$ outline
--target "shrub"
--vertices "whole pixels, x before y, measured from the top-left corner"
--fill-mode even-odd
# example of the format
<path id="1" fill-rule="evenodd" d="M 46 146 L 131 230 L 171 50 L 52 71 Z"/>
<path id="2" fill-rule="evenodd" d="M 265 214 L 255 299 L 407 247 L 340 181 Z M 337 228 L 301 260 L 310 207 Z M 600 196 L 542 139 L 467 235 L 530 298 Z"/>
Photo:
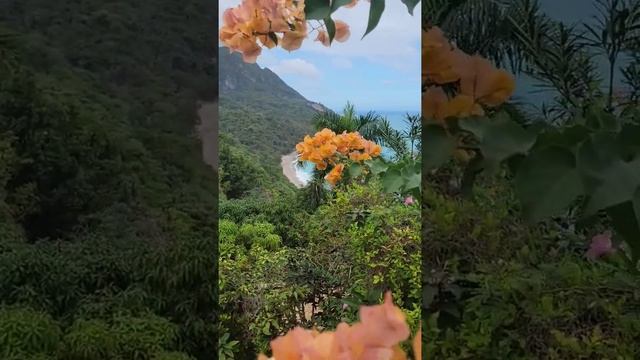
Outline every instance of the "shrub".
<path id="1" fill-rule="evenodd" d="M 637 305 L 639 280 L 635 276 L 605 264 L 590 264 L 574 256 L 568 256 L 559 261 L 532 267 L 514 262 L 484 268 L 482 273 L 471 274 L 467 277 L 479 285 L 470 298 L 465 301 L 458 326 L 451 328 L 438 327 L 437 313 L 433 315 L 427 329 L 426 353 L 432 354 L 432 358 L 467 359 L 471 357 L 475 359 L 515 358 L 524 359 L 610 359 L 617 358 L 634 359 L 640 357 L 640 347 L 638 343 L 640 331 L 640 309 Z"/>
<path id="2" fill-rule="evenodd" d="M 50 315 L 27 308 L 14 307 L 8 308 L 0 308 L 0 355 L 4 358 L 18 358 L 22 356 L 36 357 L 54 353 L 57 349 L 62 333 L 60 327 Z"/>

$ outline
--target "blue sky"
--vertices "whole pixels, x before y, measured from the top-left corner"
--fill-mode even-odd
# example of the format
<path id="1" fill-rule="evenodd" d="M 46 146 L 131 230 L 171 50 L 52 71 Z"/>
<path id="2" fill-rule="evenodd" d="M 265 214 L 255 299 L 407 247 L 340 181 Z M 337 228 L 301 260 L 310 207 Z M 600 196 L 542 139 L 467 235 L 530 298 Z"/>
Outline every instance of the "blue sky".
<path id="1" fill-rule="evenodd" d="M 262 67 L 268 67 L 277 74 L 288 84 L 310 100 L 319 102 L 335 110 L 341 110 L 348 100 L 354 104 L 358 111 L 374 110 L 379 111 L 404 111 L 419 112 L 421 99 L 420 52 L 421 28 L 420 3 L 412 17 L 400 0 L 387 1 L 385 10 L 377 28 L 361 40 L 366 28 L 370 4 L 365 0 L 361 0 L 355 8 L 348 9 L 342 8 L 334 13 L 333 19 L 345 21 L 351 27 L 351 37 L 344 43 L 335 42 L 328 48 L 315 41 L 316 33 L 312 33 L 305 41 L 300 49 L 290 53 L 280 48 L 264 49 L 257 62 Z M 224 9 L 238 5 L 240 0 L 219 0 L 220 18 Z"/>

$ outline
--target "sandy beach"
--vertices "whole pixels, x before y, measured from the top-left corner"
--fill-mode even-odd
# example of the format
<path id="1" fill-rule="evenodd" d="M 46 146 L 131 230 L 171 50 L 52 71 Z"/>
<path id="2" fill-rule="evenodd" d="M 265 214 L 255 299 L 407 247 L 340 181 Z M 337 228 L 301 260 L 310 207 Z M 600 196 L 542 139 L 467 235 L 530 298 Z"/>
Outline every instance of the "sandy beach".
<path id="1" fill-rule="evenodd" d="M 296 170 L 294 161 L 296 160 L 296 153 L 295 151 L 289 154 L 281 156 L 281 166 L 283 170 L 283 174 L 287 177 L 288 180 L 298 188 L 304 187 L 304 183 L 298 178 L 296 174 Z"/>

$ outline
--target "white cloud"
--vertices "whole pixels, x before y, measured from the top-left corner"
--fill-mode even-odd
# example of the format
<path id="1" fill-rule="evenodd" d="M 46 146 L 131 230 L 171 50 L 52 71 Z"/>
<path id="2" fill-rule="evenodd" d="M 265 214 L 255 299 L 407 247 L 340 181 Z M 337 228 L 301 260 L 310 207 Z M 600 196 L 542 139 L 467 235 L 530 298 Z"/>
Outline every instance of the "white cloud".
<path id="1" fill-rule="evenodd" d="M 270 69 L 280 76 L 285 75 L 293 75 L 306 77 L 316 79 L 320 77 L 320 72 L 315 65 L 303 59 L 296 58 L 292 59 L 283 60 L 278 63 L 274 65 L 268 66 Z"/>
<path id="2" fill-rule="evenodd" d="M 361 39 L 366 30 L 370 5 L 367 1 L 361 0 L 355 8 L 341 8 L 333 14 L 334 19 L 344 20 L 350 26 L 351 36 L 345 43 L 334 42 L 329 48 L 323 46 L 318 42 L 312 41 L 316 34 L 311 34 L 304 44 L 301 50 L 326 54 L 332 56 L 338 55 L 353 58 L 362 57 L 372 62 L 382 63 L 397 69 L 408 70 L 415 70 L 419 65 L 421 55 L 419 49 L 421 37 L 421 26 L 420 3 L 416 8 L 413 16 L 409 14 L 405 5 L 400 1 L 387 1 L 385 10 L 377 27 L 363 39 Z"/>
<path id="3" fill-rule="evenodd" d="M 353 67 L 353 63 L 348 59 L 344 58 L 339 58 L 335 57 L 337 58 L 332 58 L 331 62 L 334 67 L 344 69 L 348 69 Z"/>

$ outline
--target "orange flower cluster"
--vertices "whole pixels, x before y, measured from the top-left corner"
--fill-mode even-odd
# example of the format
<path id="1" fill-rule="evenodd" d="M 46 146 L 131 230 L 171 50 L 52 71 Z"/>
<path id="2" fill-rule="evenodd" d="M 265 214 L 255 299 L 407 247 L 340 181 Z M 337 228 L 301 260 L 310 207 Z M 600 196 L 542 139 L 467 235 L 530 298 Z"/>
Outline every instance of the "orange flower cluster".
<path id="1" fill-rule="evenodd" d="M 360 322 L 352 325 L 340 323 L 335 331 L 320 332 L 313 330 L 308 330 L 298 327 L 271 342 L 271 347 L 273 354 L 272 360 L 333 360 L 338 359 L 361 360 L 375 359 L 380 360 L 406 360 L 407 356 L 398 344 L 409 338 L 410 332 L 404 315 L 400 309 L 393 304 L 391 293 L 386 293 L 384 304 L 372 306 L 363 306 L 360 310 Z M 421 359 L 421 331 L 418 331 L 413 340 L 413 347 L 415 359 Z M 267 360 L 267 356 L 260 354 L 257 360 Z"/>
<path id="2" fill-rule="evenodd" d="M 304 0 L 242 0 L 241 4 L 236 7 L 225 10 L 223 17 L 223 25 L 220 31 L 220 40 L 232 51 L 242 52 L 244 62 L 255 63 L 264 46 L 270 49 L 279 45 L 284 49 L 290 51 L 299 49 L 303 41 L 307 36 L 307 24 L 305 18 L 305 7 Z M 350 36 L 349 26 L 343 21 L 335 20 L 335 41 L 345 42 Z M 326 46 L 330 45 L 328 32 L 318 29 L 318 35 L 316 39 Z M 358 0 L 353 0 L 353 2 L 344 7 L 353 7 Z"/>
<path id="3" fill-rule="evenodd" d="M 334 40 L 341 42 L 347 41 L 350 36 L 350 30 L 349 25 L 344 22 L 340 20 L 335 20 L 335 33 Z M 329 36 L 327 32 L 323 30 L 319 30 L 317 36 L 315 40 L 321 42 L 324 46 L 329 47 L 330 45 L 330 41 Z"/>
<path id="4" fill-rule="evenodd" d="M 278 45 L 289 51 L 298 49 L 307 35 L 307 26 L 304 11 L 304 1 L 300 0 L 243 0 L 239 6 L 225 10 L 223 17 L 223 25 L 220 31 L 220 40 L 232 51 L 237 51 L 242 53 L 245 62 L 254 63 L 262 50 L 262 46 L 272 48 Z"/>
<path id="5" fill-rule="evenodd" d="M 325 170 L 330 165 L 335 165 L 325 178 L 328 182 L 334 185 L 341 179 L 344 168 L 344 164 L 338 163 L 339 157 L 348 157 L 351 161 L 360 162 L 369 160 L 380 155 L 382 150 L 381 146 L 371 141 L 365 139 L 357 132 L 337 134 L 329 129 L 326 128 L 316 133 L 313 137 L 306 135 L 304 140 L 296 145 L 296 149 L 299 155 L 299 160 L 313 162 L 317 170 Z"/>
<path id="6" fill-rule="evenodd" d="M 478 55 L 471 56 L 452 45 L 439 28 L 434 27 L 422 33 L 422 80 L 426 87 L 422 100 L 423 114 L 425 118 L 442 121 L 450 117 L 465 117 L 475 115 L 484 115 L 483 105 L 487 107 L 495 107 L 503 103 L 513 94 L 515 87 L 515 81 L 512 75 L 503 70 L 497 69 L 487 60 Z M 447 84 L 456 84 L 457 93 L 451 99 L 440 86 Z"/>

